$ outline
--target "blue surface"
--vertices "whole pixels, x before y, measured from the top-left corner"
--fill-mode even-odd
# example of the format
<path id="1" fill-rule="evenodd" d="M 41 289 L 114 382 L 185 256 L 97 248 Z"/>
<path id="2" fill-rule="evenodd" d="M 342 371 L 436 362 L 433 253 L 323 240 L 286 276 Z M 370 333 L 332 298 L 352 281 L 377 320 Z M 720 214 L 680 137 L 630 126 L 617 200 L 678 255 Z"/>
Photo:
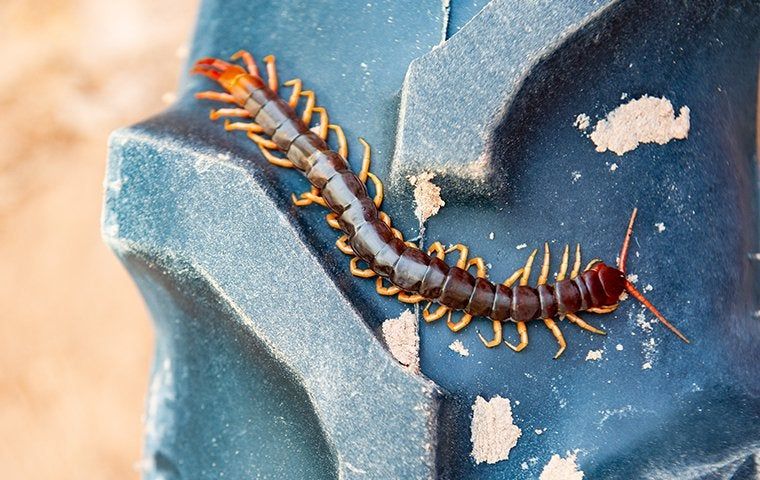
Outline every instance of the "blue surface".
<path id="1" fill-rule="evenodd" d="M 595 336 L 562 322 L 569 347 L 560 361 L 551 360 L 557 344 L 542 324 L 530 325 L 531 345 L 519 356 L 504 348 L 485 352 L 471 327 L 457 336 L 441 325 L 422 329 L 422 371 L 458 398 L 448 406 L 452 427 L 447 446 L 451 463 L 442 467 L 454 478 L 534 478 L 551 455 L 579 449 L 579 463 L 589 478 L 683 478 L 699 466 L 706 473 L 752 457 L 760 439 L 760 377 L 757 373 L 760 329 L 753 313 L 757 307 L 757 266 L 747 256 L 758 249 L 758 223 L 755 143 L 758 30 L 757 7 L 712 7 L 629 2 L 614 8 L 584 28 L 532 70 L 504 115 L 496 120 L 486 149 L 495 170 L 475 196 L 461 187 L 461 178 L 443 177 L 441 183 L 447 205 L 427 224 L 426 241 L 463 242 L 493 265 L 491 278 L 504 279 L 524 261 L 530 249 L 516 251 L 515 246 L 526 242 L 532 249 L 549 240 L 556 256 L 565 243 L 582 242 L 587 260 L 597 255 L 614 264 L 632 207 L 640 209 L 628 271 L 639 277 L 639 287 L 650 284 L 655 288 L 646 295 L 694 341 L 688 347 L 658 324 L 647 334 L 633 321 L 642 308 L 629 300 L 612 316 L 583 315 L 587 320 L 606 329 L 608 337 Z M 644 145 L 622 157 L 594 152 L 594 145 L 572 125 L 579 112 L 598 120 L 619 105 L 624 91 L 631 99 L 646 94 L 668 97 L 677 108 L 687 104 L 692 111 L 689 139 L 663 145 Z M 460 460 L 469 453 L 468 412 L 474 397 L 497 394 L 521 402 L 513 410 L 524 435 L 505 463 L 477 466 Z M 463 359 L 453 357 L 446 346 L 459 337 L 473 354 Z M 652 369 L 641 369 L 648 339 L 658 343 Z M 586 351 L 604 348 L 603 361 L 585 362 Z M 537 458 L 538 465 L 523 473 L 519 465 Z M 418 104 L 421 118 L 436 118 Z M 667 229 L 660 234 L 654 226 L 663 221 Z M 515 329 L 507 328 L 507 335 L 516 343 Z M 455 56 L 441 61 L 444 66 L 458 61 Z M 454 81 L 451 90 L 468 90 Z M 541 436 L 532 431 L 547 428 Z"/>
<path id="2" fill-rule="evenodd" d="M 457 336 L 440 323 L 421 327 L 421 371 L 446 391 L 436 429 L 424 423 L 437 403 L 432 392 L 389 367 L 372 334 L 356 325 L 359 316 L 374 329 L 406 307 L 375 293 L 373 282 L 352 277 L 319 208 L 297 209 L 290 204 L 289 193 L 307 188 L 302 177 L 267 165 L 251 142 L 206 120 L 209 106 L 189 96 L 211 84 L 201 78 L 183 79 L 181 100 L 168 113 L 114 137 L 127 143 L 112 149 L 109 179 L 135 185 L 108 194 L 104 230 L 117 251 L 126 245 L 170 246 L 182 261 L 159 261 L 166 255 L 120 253 L 145 292 L 166 345 L 217 360 L 224 366 L 210 374 L 185 355 L 181 360 L 197 371 L 193 386 L 211 403 L 221 389 L 230 389 L 222 404 L 174 403 L 155 418 L 167 433 L 148 442 L 167 471 L 185 464 L 184 477 L 214 477 L 211 462 L 233 479 L 248 474 L 253 457 L 233 458 L 231 430 L 219 431 L 228 455 L 213 456 L 205 439 L 185 433 L 215 428 L 222 421 L 240 422 L 251 410 L 236 410 L 256 390 L 272 396 L 260 408 L 275 416 L 280 402 L 292 402 L 300 420 L 282 431 L 259 418 L 274 447 L 256 474 L 276 477 L 282 449 L 294 448 L 292 478 L 314 461 L 326 478 L 339 470 L 345 477 L 419 477 L 431 468 L 419 454 L 424 437 L 437 434 L 437 474 L 443 478 L 536 478 L 552 454 L 578 450 L 578 462 L 589 478 L 752 478 L 760 442 L 759 326 L 757 264 L 747 256 L 758 250 L 758 209 L 755 143 L 759 11 L 756 3 L 623 2 L 604 9 L 611 2 L 554 2 L 554 7 L 586 9 L 570 27 L 535 4 L 499 0 L 494 16 L 508 15 L 562 39 L 531 62 L 522 62 L 523 50 L 492 59 L 501 50 L 531 43 L 506 43 L 522 31 L 492 30 L 495 22 L 465 22 L 482 7 L 474 2 L 452 2 L 448 22 L 439 3 L 364 2 L 341 5 L 293 2 L 204 2 L 190 58 L 228 55 L 241 48 L 277 55 L 281 79 L 300 77 L 348 134 L 356 166 L 359 134 L 373 144 L 374 171 L 389 185 L 386 209 L 409 239 L 417 232 L 407 175 L 427 168 L 456 167 L 473 159 L 436 134 L 461 122 L 445 106 L 478 101 L 474 87 L 443 70 L 464 60 L 527 75 L 495 116 L 478 120 L 491 175 L 475 186 L 460 175 L 438 175 L 446 206 L 428 222 L 424 242 L 465 243 L 492 265 L 491 278 L 502 279 L 523 263 L 529 251 L 514 248 L 550 241 L 556 256 L 566 242 L 582 242 L 587 260 L 596 255 L 613 264 L 632 208 L 640 209 L 629 266 L 656 305 L 694 341 L 688 347 L 658 324 L 645 333 L 634 321 L 641 308 L 629 300 L 613 315 L 584 317 L 609 332 L 607 338 L 593 335 L 561 322 L 569 346 L 561 360 L 551 360 L 557 345 L 545 327 L 530 325 L 530 348 L 518 355 L 503 347 L 489 351 L 480 345 L 475 330 L 489 326 L 479 319 Z M 692 110 L 689 139 L 663 145 L 644 145 L 622 157 L 599 152 L 572 124 L 579 112 L 598 120 L 621 103 L 622 94 L 663 96 Z M 508 396 L 523 435 L 506 462 L 476 465 L 470 460 L 470 408 L 476 396 Z M 271 361 L 273 337 L 300 326 L 334 357 L 333 376 L 366 369 L 366 380 L 345 380 L 366 403 L 354 402 L 324 413 L 308 343 L 276 344 Z M 380 413 L 365 429 L 377 429 L 382 450 L 397 441 L 409 450 L 347 466 L 343 451 L 353 438 L 337 425 L 368 408 Z M 399 94 L 409 62 L 431 51 L 445 27 L 456 38 L 482 42 L 490 48 L 444 48 L 409 82 L 419 82 L 413 124 L 398 124 Z M 251 335 L 223 319 L 241 315 L 215 304 L 204 277 L 194 282 L 194 268 L 181 267 L 188 256 L 214 271 L 214 284 L 265 329 L 263 342 L 248 338 L 238 350 L 234 339 Z M 409 129 L 426 149 L 390 174 L 397 129 Z M 416 401 L 428 415 L 383 417 L 394 410 L 406 391 L 422 393 Z M 267 391 L 263 375 L 245 381 L 246 364 L 256 369 L 260 357 L 276 380 Z M 447 348 L 457 338 L 472 352 L 464 359 Z M 145 262 L 172 272 L 164 287 Z M 645 342 L 656 342 L 651 369 L 645 369 Z M 605 349 L 601 362 L 584 361 L 588 349 Z M 181 425 L 162 422 L 181 409 L 188 412 Z M 169 326 L 208 314 L 209 320 L 182 328 Z M 217 327 L 221 335 L 208 345 L 188 338 L 213 337 Z M 166 347 L 159 347 L 154 380 L 160 371 Z M 283 250 L 266 237 L 270 237 L 293 243 Z M 387 386 L 387 392 L 371 391 L 371 380 Z M 301 431 L 313 441 L 292 440 L 293 431 Z M 321 331 L 336 321 L 342 326 L 335 334 Z M 297 316 L 316 308 L 320 318 Z M 275 313 L 265 318 L 256 317 L 262 307 Z M 424 81 L 434 78 L 437 87 L 425 89 Z M 202 446 L 181 446 L 188 438 Z M 514 342 L 513 327 L 504 332 Z"/>

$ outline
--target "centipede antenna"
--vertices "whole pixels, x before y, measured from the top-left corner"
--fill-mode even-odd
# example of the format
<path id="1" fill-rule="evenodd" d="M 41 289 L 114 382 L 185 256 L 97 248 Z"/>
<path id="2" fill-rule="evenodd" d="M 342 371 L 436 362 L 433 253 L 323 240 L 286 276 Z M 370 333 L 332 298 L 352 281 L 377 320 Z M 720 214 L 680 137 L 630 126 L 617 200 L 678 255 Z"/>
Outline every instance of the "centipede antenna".
<path id="1" fill-rule="evenodd" d="M 646 297 L 641 292 L 640 293 L 630 281 L 626 280 L 625 283 L 625 288 L 627 292 L 639 301 L 656 316 L 661 323 L 686 343 L 691 343 L 676 327 L 672 325 Z"/>
<path id="2" fill-rule="evenodd" d="M 626 268 L 626 262 L 630 241 L 632 234 L 633 230 L 633 226 L 637 215 L 637 208 L 634 208 L 629 223 L 624 241 L 621 250 L 618 263 L 619 270 L 625 274 Z"/>

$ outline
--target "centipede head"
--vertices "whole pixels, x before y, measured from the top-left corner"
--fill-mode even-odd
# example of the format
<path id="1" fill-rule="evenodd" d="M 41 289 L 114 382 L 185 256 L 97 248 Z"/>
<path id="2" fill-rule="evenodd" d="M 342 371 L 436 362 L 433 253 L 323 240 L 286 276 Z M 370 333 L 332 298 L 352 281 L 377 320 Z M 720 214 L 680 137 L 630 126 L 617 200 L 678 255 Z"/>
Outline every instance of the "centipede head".
<path id="1" fill-rule="evenodd" d="M 246 98 L 251 93 L 246 90 L 245 85 L 241 85 L 241 80 L 246 77 L 250 78 L 245 69 L 238 65 L 232 64 L 217 58 L 206 57 L 196 61 L 190 73 L 203 75 L 217 82 L 228 92 L 236 97 Z"/>
<path id="2" fill-rule="evenodd" d="M 603 270 L 599 271 L 600 280 L 604 283 L 603 275 L 609 278 L 610 285 L 616 287 L 621 284 L 620 294 L 624 290 L 640 302 L 655 315 L 660 322 L 686 343 L 690 343 L 688 339 L 660 313 L 658 309 L 625 277 L 627 255 L 634 224 L 638 209 L 634 208 L 629 223 L 627 231 L 622 247 L 618 262 L 618 269 L 606 268 L 615 272 L 608 273 Z M 619 278 L 613 278 L 619 275 Z"/>

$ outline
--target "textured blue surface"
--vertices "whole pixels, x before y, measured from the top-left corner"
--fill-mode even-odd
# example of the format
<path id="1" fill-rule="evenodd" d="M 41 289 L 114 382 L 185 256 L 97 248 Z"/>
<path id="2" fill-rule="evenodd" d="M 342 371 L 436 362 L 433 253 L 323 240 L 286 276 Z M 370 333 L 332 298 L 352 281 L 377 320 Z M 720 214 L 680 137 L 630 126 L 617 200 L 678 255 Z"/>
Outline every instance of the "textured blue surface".
<path id="1" fill-rule="evenodd" d="M 291 2 L 204 2 L 190 58 L 228 55 L 240 48 L 277 55 L 281 78 L 300 77 L 348 133 L 356 166 L 359 134 L 374 146 L 374 171 L 390 185 L 386 209 L 408 238 L 417 235 L 407 174 L 436 169 L 446 205 L 427 225 L 424 242 L 464 243 L 493 266 L 492 279 L 503 279 L 521 264 L 529 251 L 514 246 L 550 242 L 556 255 L 566 242 L 582 242 L 587 260 L 596 255 L 613 264 L 632 207 L 641 208 L 628 268 L 653 289 L 648 295 L 694 342 L 687 347 L 656 323 L 647 333 L 634 322 L 641 308 L 629 300 L 614 315 L 585 317 L 609 333 L 603 338 L 561 323 L 570 347 L 559 361 L 550 359 L 557 346 L 545 327 L 530 325 L 531 344 L 524 353 L 482 348 L 474 332 L 489 325 L 481 319 L 457 336 L 440 323 L 421 327 L 421 371 L 445 390 L 436 431 L 430 423 L 438 403 L 430 386 L 397 370 L 360 318 L 373 328 L 405 308 L 394 300 L 376 295 L 373 283 L 347 275 L 348 259 L 334 248 L 335 232 L 325 225 L 320 208 L 296 209 L 289 204 L 289 193 L 307 188 L 298 174 L 269 167 L 243 135 L 230 135 L 207 120 L 207 107 L 189 95 L 210 85 L 202 79 L 183 79 L 181 101 L 164 115 L 113 137 L 103 232 L 139 283 L 156 319 L 159 346 L 154 376 L 156 406 L 145 452 L 155 460 L 148 478 L 270 477 L 333 477 L 338 470 L 347 478 L 416 478 L 429 475 L 433 454 L 423 442 L 437 442 L 437 474 L 445 478 L 536 478 L 552 454 L 578 450 L 578 462 L 589 478 L 752 478 L 760 442 L 760 381 L 758 377 L 757 264 L 747 256 L 758 250 L 758 210 L 755 135 L 759 11 L 756 3 L 596 2 L 493 2 L 486 14 L 463 26 L 483 5 L 452 1 L 447 21 L 438 2 L 301 3 Z M 692 110 L 689 139 L 663 145 L 644 145 L 622 157 L 600 153 L 572 124 L 579 112 L 598 120 L 621 103 L 622 94 L 663 96 Z M 509 397 L 523 435 L 506 462 L 476 465 L 470 460 L 470 409 L 476 395 Z M 403 87 L 408 104 L 398 126 L 400 93 L 409 62 L 424 55 Z M 461 169 L 482 156 L 490 170 L 484 178 L 462 173 Z M 351 391 L 351 401 L 321 385 L 325 376 Z M 458 337 L 472 352 L 464 359 L 447 348 Z M 510 83 L 480 91 L 502 72 L 511 72 Z M 454 42 L 427 55 L 439 41 L 444 27 Z M 604 348 L 603 361 L 585 362 L 586 351 Z M 397 128 L 414 142 L 394 149 Z M 175 387 L 162 388 L 167 358 Z M 476 136 L 454 134 L 466 120 Z M 466 116 L 494 104 L 483 118 Z M 657 344 L 650 359 L 643 342 Z M 356 451 L 374 441 L 367 457 Z M 463 77 L 456 68 L 475 72 Z"/>

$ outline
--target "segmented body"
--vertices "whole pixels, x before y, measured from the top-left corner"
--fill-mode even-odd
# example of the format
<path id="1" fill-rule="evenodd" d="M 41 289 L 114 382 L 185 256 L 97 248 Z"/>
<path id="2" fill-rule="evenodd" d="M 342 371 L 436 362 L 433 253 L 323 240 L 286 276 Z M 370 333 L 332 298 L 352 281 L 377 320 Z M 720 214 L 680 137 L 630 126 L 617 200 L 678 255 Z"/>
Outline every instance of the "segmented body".
<path id="1" fill-rule="evenodd" d="M 468 316 L 486 317 L 496 322 L 512 321 L 519 324 L 538 318 L 550 322 L 553 317 L 567 315 L 582 311 L 610 311 L 616 308 L 621 293 L 629 287 L 622 270 L 610 267 L 601 262 L 594 262 L 582 274 L 565 279 L 564 271 L 553 286 L 546 282 L 546 271 L 537 287 L 527 285 L 527 274 L 517 286 L 513 281 L 500 284 L 470 273 L 465 265 L 453 267 L 437 256 L 425 252 L 399 238 L 381 216 L 363 181 L 351 170 L 345 158 L 330 148 L 321 136 L 309 129 L 290 103 L 282 99 L 274 90 L 277 84 L 265 83 L 249 56 L 247 71 L 238 66 L 216 59 L 205 59 L 198 62 L 194 71 L 205 74 L 221 84 L 235 103 L 247 111 L 257 131 L 269 137 L 269 145 L 285 154 L 286 159 L 307 178 L 333 213 L 341 230 L 346 234 L 352 253 L 367 263 L 372 271 L 410 295 L 438 303 L 450 310 L 461 310 Z M 552 323 L 547 323 L 564 349 L 561 335 Z M 267 64 L 271 77 L 274 71 L 273 62 Z M 499 326 L 497 343 L 501 343 L 501 330 Z M 548 245 L 545 258 L 548 271 Z M 601 333 L 577 319 L 589 329 Z M 564 261 L 566 268 L 567 250 Z"/>

